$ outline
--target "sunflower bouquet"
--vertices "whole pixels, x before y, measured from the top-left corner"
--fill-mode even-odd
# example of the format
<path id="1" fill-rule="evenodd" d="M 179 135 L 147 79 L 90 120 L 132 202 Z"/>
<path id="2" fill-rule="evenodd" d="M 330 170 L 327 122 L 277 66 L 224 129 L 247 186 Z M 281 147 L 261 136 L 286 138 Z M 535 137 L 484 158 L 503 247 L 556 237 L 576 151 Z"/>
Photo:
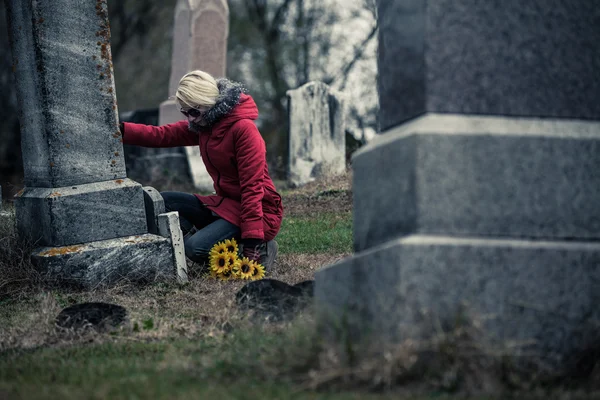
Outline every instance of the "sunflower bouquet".
<path id="1" fill-rule="evenodd" d="M 256 280 L 264 278 L 265 274 L 265 269 L 263 265 L 245 257 L 239 257 L 239 250 L 237 242 L 232 238 L 215 244 L 210 251 L 209 255 L 210 275 L 214 278 L 224 281 L 233 279 Z"/>

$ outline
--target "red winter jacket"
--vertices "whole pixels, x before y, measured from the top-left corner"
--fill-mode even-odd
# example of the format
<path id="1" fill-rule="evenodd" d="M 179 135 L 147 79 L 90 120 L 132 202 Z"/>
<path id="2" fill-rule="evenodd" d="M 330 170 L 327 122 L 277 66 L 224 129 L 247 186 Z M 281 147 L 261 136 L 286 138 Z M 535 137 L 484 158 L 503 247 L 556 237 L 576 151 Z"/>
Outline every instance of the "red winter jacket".
<path id="1" fill-rule="evenodd" d="M 216 195 L 203 196 L 196 194 L 197 198 L 206 206 L 227 221 L 240 227 L 242 239 L 253 238 L 268 241 L 273 239 L 279 231 L 283 215 L 283 209 L 281 197 L 277 192 L 268 172 L 265 143 L 253 121 L 258 118 L 258 109 L 253 99 L 248 94 L 241 94 L 237 105 L 209 127 L 201 129 L 197 134 L 191 131 L 186 120 L 158 127 L 139 124 L 123 123 L 123 138 L 125 144 L 153 147 L 171 147 L 199 145 L 202 158 L 208 172 L 213 179 Z"/>

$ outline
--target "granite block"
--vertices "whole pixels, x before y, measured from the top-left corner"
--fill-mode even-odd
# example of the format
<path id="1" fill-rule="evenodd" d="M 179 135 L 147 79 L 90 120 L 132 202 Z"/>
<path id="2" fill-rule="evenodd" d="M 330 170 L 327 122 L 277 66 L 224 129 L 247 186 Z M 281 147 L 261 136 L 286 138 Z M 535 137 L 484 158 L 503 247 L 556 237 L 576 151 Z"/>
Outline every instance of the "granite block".
<path id="1" fill-rule="evenodd" d="M 121 135 L 118 129 L 117 107 L 110 47 L 110 34 L 106 1 L 53 0 L 52 2 L 34 1 L 6 1 L 9 29 L 22 138 L 22 148 L 24 164 L 24 185 L 30 187 L 63 187 L 126 178 L 126 172 Z"/>
<path id="2" fill-rule="evenodd" d="M 26 187 L 16 200 L 17 229 L 22 238 L 31 241 L 39 246 L 63 246 L 148 233 L 144 205 L 143 191 L 141 185 L 128 179 L 59 188 L 38 188 Z"/>
<path id="3" fill-rule="evenodd" d="M 600 120 L 600 81 L 597 76 L 600 65 L 600 51 L 596 50 L 600 39 L 598 24 L 600 9 L 596 0 L 583 0 L 572 2 L 557 0 L 545 0 L 489 2 L 476 0 L 380 0 L 378 4 L 379 25 L 378 82 L 381 108 L 380 123 L 383 131 L 426 112 L 593 119 Z"/>
<path id="4" fill-rule="evenodd" d="M 179 216 L 178 212 L 171 212 L 158 215 L 158 230 L 160 235 L 169 239 L 171 242 L 173 249 L 173 258 L 172 262 L 176 271 L 177 281 L 180 283 L 184 283 L 188 282 L 187 265 L 185 253 L 185 248 L 182 230 L 181 231 Z"/>
<path id="5" fill-rule="evenodd" d="M 32 259 L 42 278 L 51 285 L 70 286 L 90 290 L 103 286 L 109 286 L 124 281 L 137 282 L 172 281 L 176 280 L 176 273 L 173 267 L 173 248 L 169 239 L 157 235 L 145 234 L 87 243 L 80 245 L 53 247 L 40 247 L 33 250 Z"/>
<path id="6" fill-rule="evenodd" d="M 145 211 L 146 215 L 146 220 L 148 229 L 148 233 L 155 234 L 159 234 L 158 227 L 158 215 L 165 213 L 165 209 L 164 200 L 159 192 L 155 188 L 148 186 L 143 187 Z"/>
<path id="7" fill-rule="evenodd" d="M 379 137 L 357 152 L 353 158 L 354 244 L 356 251 L 361 251 L 393 238 L 414 233 L 477 236 L 600 240 L 600 143 L 600 122 L 526 119 L 429 114 Z"/>
<path id="8" fill-rule="evenodd" d="M 514 240 L 510 239 L 484 239 L 443 236 L 412 235 L 385 243 L 316 272 L 315 301 L 319 322 L 332 338 L 346 337 L 364 351 L 388 348 L 391 343 L 409 339 L 428 338 L 439 332 L 439 327 L 447 331 L 456 328 L 456 321 L 470 320 L 482 323 L 485 340 L 500 346 L 516 357 L 531 353 L 558 368 L 569 368 L 582 353 L 596 345 L 600 339 L 599 323 L 600 319 L 600 242 Z M 522 344 L 508 349 L 509 342 Z"/>

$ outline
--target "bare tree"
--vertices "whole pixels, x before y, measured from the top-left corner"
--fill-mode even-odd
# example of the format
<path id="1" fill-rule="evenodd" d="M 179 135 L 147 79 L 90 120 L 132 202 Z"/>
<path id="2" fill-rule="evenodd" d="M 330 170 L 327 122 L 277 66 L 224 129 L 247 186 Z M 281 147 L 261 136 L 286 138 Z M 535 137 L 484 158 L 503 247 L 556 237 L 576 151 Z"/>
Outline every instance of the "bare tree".
<path id="1" fill-rule="evenodd" d="M 312 80 L 320 80 L 341 91 L 346 91 L 353 74 L 357 73 L 357 65 L 369 57 L 374 60 L 373 46 L 378 29 L 374 0 L 364 0 L 350 12 L 343 13 L 335 6 L 343 3 L 337 0 L 230 0 L 231 23 L 230 28 L 230 42 L 228 58 L 228 75 L 247 84 L 261 107 L 261 113 L 266 114 L 261 120 L 261 130 L 267 141 L 269 153 L 280 157 L 279 167 L 287 164 L 287 120 L 286 91 Z M 377 106 L 357 108 L 351 104 L 348 116 L 359 130 L 375 127 L 375 116 L 362 114 L 377 112 Z M 363 79 L 371 91 L 375 86 L 375 71 L 367 79 Z M 363 33 L 353 28 L 353 24 L 359 22 Z"/>

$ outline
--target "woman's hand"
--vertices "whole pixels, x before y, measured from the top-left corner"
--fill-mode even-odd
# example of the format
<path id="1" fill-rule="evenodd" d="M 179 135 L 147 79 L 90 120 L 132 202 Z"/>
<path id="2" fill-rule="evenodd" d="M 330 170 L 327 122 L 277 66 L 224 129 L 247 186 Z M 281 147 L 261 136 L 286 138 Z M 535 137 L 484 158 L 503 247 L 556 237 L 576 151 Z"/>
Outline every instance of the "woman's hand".
<path id="1" fill-rule="evenodd" d="M 260 239 L 256 239 L 251 238 L 247 239 L 241 239 L 243 257 L 247 257 L 247 258 L 256 262 L 260 263 L 261 257 L 261 248 L 264 242 Z"/>

